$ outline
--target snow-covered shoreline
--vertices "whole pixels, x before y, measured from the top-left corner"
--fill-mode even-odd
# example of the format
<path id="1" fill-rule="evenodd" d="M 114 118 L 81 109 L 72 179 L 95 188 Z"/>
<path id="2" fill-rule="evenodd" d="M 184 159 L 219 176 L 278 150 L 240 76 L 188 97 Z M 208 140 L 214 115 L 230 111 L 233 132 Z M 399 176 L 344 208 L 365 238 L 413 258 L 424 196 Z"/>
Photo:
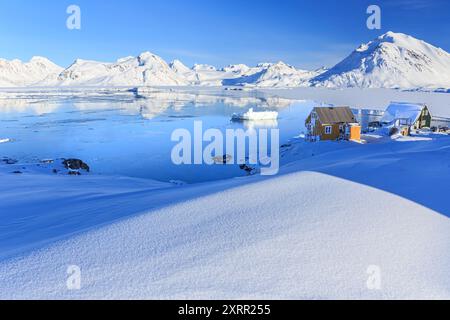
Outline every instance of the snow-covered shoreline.
<path id="1" fill-rule="evenodd" d="M 450 298 L 450 284 L 447 275 L 450 264 L 450 208 L 445 199 L 446 189 L 442 188 L 450 179 L 450 169 L 444 159 L 450 159 L 449 136 L 431 134 L 427 139 L 401 143 L 384 139 L 365 145 L 346 143 L 329 143 L 309 144 L 295 140 L 282 154 L 284 165 L 279 176 L 271 178 L 254 176 L 181 187 L 133 179 L 88 176 L 79 178 L 47 176 L 17 176 L 1 173 L 3 183 L 0 187 L 2 220 L 0 274 L 1 298 L 48 298 L 52 299 L 121 298 L 219 298 L 223 299 L 242 298 L 296 299 L 305 298 L 395 298 Z M 80 291 L 68 291 L 66 285 L 66 270 L 69 265 L 79 265 L 82 271 L 82 286 Z M 382 273 L 382 290 L 369 290 L 366 285 L 368 267 L 378 265 Z"/>

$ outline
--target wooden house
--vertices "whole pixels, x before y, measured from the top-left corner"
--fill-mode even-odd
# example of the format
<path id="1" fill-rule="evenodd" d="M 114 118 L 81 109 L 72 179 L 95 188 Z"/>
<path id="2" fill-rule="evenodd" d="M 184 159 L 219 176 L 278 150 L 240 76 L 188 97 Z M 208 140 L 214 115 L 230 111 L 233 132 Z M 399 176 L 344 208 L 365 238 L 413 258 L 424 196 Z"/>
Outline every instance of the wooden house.
<path id="1" fill-rule="evenodd" d="M 307 135 L 306 136 L 307 140 L 311 141 L 332 140 L 352 140 L 359 141 L 361 138 L 361 127 L 357 121 L 355 116 L 349 107 L 315 107 L 306 120 Z"/>
<path id="2" fill-rule="evenodd" d="M 409 135 L 411 132 L 411 130 L 416 130 L 431 127 L 432 117 L 430 112 L 428 108 L 425 104 L 407 103 L 401 102 L 392 102 L 388 107 L 381 121 L 382 124 L 386 127 L 396 128 L 403 135 Z"/>

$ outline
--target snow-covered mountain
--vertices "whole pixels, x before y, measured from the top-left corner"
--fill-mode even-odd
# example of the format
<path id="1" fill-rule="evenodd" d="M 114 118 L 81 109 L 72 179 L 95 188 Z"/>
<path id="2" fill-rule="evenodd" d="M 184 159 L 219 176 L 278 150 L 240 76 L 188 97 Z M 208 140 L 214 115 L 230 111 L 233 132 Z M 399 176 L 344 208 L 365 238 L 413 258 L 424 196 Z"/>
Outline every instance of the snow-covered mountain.
<path id="1" fill-rule="evenodd" d="M 315 78 L 312 82 L 314 86 L 335 87 L 391 88 L 437 88 L 441 87 L 450 88 L 450 54 L 443 50 L 425 42 L 401 33 L 389 32 L 366 44 L 363 44 L 344 60 L 328 71 Z"/>
<path id="2" fill-rule="evenodd" d="M 69 67 L 52 80 L 47 79 L 41 85 L 54 85 L 71 86 L 76 85 L 81 86 L 85 85 L 88 86 L 92 85 L 99 86 L 134 86 L 187 85 L 190 83 L 186 79 L 173 71 L 163 59 L 149 52 L 145 52 L 136 57 L 128 57 L 117 60 L 115 63 L 108 63 L 78 59 Z"/>
<path id="3" fill-rule="evenodd" d="M 56 76 L 63 71 L 63 68 L 55 64 L 49 60 L 43 57 L 34 57 L 28 62 L 23 62 L 19 60 L 15 60 L 9 61 L 4 59 L 0 59 L 0 87 L 20 87 L 33 85 L 49 77 Z"/>
<path id="4" fill-rule="evenodd" d="M 213 66 L 204 64 L 195 64 L 191 69 L 176 59 L 168 65 L 162 58 L 149 52 L 145 52 L 138 56 L 122 58 L 113 63 L 109 63 L 77 59 L 71 66 L 64 70 L 45 58 L 37 57 L 26 63 L 17 60 L 9 61 L 0 59 L 0 87 L 43 86 L 185 86 L 189 85 L 202 86 L 216 86 L 231 85 L 255 87 L 299 87 L 314 86 L 335 88 L 348 87 L 375 88 L 400 88 L 404 89 L 421 88 L 433 89 L 442 88 L 450 88 L 450 54 L 425 42 L 404 34 L 389 32 L 366 44 L 362 45 L 330 70 L 323 68 L 312 71 L 298 69 L 283 62 L 273 63 L 262 63 L 252 67 L 242 64 L 235 64 L 219 69 Z"/>
<path id="5" fill-rule="evenodd" d="M 191 83 L 196 83 L 194 82 L 198 81 L 197 72 L 192 69 L 188 67 L 179 60 L 173 60 L 169 65 L 172 70 L 178 75 L 182 77 Z"/>
<path id="6" fill-rule="evenodd" d="M 257 73 L 260 69 L 251 68 L 243 64 L 234 65 L 230 65 L 219 70 L 214 66 L 202 64 L 195 64 L 191 69 L 186 66 L 179 60 L 174 60 L 170 65 L 173 71 L 187 79 L 192 85 L 207 86 L 222 86 L 227 81 L 236 79 L 248 74 Z"/>
<path id="7" fill-rule="evenodd" d="M 184 77 L 194 85 L 198 85 L 202 86 L 211 85 L 217 86 L 226 85 L 252 86 L 259 87 L 284 87 L 307 86 L 310 79 L 320 74 L 318 71 L 310 71 L 300 70 L 288 65 L 283 62 L 273 63 L 261 63 L 254 67 L 250 67 L 244 64 L 240 64 L 230 65 L 219 70 L 212 66 L 208 65 L 203 65 L 195 64 L 191 70 L 179 61 L 175 61 L 170 64 L 173 71 Z"/>
<path id="8" fill-rule="evenodd" d="M 179 60 L 173 60 L 169 65 L 171 69 L 175 72 L 179 74 L 187 74 L 194 73 L 194 71 L 190 68 L 185 65 Z"/>
<path id="9" fill-rule="evenodd" d="M 239 85 L 263 87 L 291 87 L 308 86 L 310 80 L 319 74 L 315 71 L 309 71 L 296 69 L 295 67 L 288 65 L 281 61 L 274 64 L 267 63 L 259 64 L 256 68 L 252 68 L 247 71 L 247 74 L 245 74 L 239 78 L 224 81 L 224 84 L 233 85 Z"/>
<path id="10" fill-rule="evenodd" d="M 230 77 L 234 78 L 236 76 L 232 73 L 226 72 L 218 70 L 214 66 L 203 64 L 195 64 L 192 69 L 195 73 L 195 81 L 191 84 L 202 86 L 222 86 L 224 79 L 230 78 Z"/>
<path id="11" fill-rule="evenodd" d="M 247 73 L 251 70 L 251 67 L 248 66 L 244 64 L 233 64 L 235 65 L 230 65 L 221 69 L 225 72 L 230 72 L 239 75 L 243 75 Z"/>

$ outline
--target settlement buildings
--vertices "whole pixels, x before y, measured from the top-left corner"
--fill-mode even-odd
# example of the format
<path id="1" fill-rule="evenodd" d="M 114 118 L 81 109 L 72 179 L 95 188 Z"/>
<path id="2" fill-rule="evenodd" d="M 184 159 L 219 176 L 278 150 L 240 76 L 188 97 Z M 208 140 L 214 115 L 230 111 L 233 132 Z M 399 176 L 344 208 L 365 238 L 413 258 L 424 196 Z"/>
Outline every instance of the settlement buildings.
<path id="1" fill-rule="evenodd" d="M 398 102 L 394 102 L 389 105 L 381 121 L 382 125 L 386 127 L 396 128 L 402 135 L 410 135 L 411 130 L 416 130 L 431 127 L 432 117 L 430 112 L 428 108 L 425 104 L 421 104 Z"/>
<path id="2" fill-rule="evenodd" d="M 352 140 L 359 141 L 361 138 L 361 127 L 352 111 L 349 107 L 315 107 L 306 120 L 306 124 L 307 132 L 306 139 L 310 141 L 335 140 Z"/>

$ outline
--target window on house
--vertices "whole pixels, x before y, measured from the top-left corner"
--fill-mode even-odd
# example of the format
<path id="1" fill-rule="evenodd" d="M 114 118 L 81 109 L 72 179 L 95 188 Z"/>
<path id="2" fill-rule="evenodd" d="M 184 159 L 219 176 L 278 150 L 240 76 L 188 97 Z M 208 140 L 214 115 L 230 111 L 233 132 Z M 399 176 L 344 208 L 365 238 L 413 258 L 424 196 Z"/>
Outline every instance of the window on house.
<path id="1" fill-rule="evenodd" d="M 325 134 L 329 135 L 332 134 L 332 126 L 326 126 L 325 129 Z"/>

